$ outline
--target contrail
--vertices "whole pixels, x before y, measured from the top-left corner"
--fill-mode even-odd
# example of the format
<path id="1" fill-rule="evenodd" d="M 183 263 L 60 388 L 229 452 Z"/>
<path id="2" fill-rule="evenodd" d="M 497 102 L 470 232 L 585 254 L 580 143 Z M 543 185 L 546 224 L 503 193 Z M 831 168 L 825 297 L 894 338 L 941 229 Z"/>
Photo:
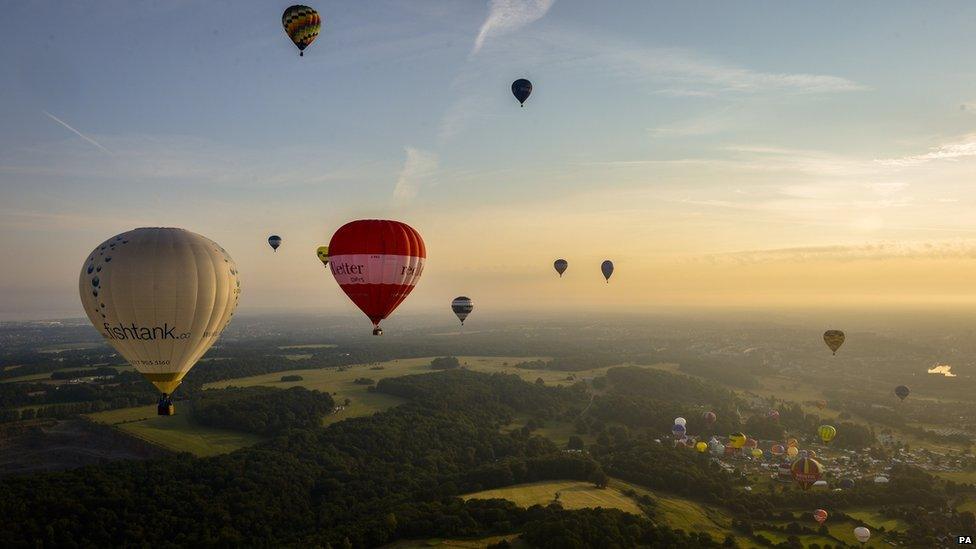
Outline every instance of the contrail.
<path id="1" fill-rule="evenodd" d="M 46 111 L 41 111 L 47 116 L 78 136 L 93 145 L 97 147 L 106 153 L 111 154 L 113 153 L 95 140 L 87 136 L 52 114 Z"/>

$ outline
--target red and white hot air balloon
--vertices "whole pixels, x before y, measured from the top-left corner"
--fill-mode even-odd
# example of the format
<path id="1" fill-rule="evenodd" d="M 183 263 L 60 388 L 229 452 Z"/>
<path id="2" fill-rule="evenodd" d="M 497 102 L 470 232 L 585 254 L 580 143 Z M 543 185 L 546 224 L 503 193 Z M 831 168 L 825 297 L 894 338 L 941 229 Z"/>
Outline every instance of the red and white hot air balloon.
<path id="1" fill-rule="evenodd" d="M 374 325 L 373 335 L 382 335 L 379 323 L 390 315 L 413 289 L 422 274 L 426 258 L 426 250 L 423 240 L 417 231 L 405 223 L 389 220 L 358 220 L 347 223 L 336 231 L 329 244 L 329 267 L 340 286 L 352 301 L 367 315 Z"/>

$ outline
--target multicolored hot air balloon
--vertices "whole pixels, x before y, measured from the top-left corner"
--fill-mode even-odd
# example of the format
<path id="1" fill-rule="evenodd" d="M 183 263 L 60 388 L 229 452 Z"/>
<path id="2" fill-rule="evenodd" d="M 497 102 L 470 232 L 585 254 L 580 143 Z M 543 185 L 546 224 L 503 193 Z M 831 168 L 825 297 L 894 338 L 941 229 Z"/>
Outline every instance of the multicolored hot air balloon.
<path id="1" fill-rule="evenodd" d="M 868 542 L 871 536 L 871 532 L 868 528 L 861 526 L 854 528 L 853 532 L 856 539 L 862 544 Z"/>
<path id="2" fill-rule="evenodd" d="M 389 316 L 412 291 L 422 274 L 426 258 L 426 249 L 420 234 L 407 224 L 398 221 L 384 220 L 360 220 L 350 222 L 339 228 L 331 239 L 329 247 L 331 272 L 347 296 L 364 312 L 374 325 L 373 335 L 381 335 L 380 322 Z"/>
<path id="3" fill-rule="evenodd" d="M 702 414 L 702 418 L 705 423 L 710 426 L 714 424 L 717 419 L 717 415 L 713 411 L 709 411 Z"/>
<path id="4" fill-rule="evenodd" d="M 458 318 L 463 326 L 464 322 L 467 317 L 473 310 L 473 303 L 470 298 L 463 296 L 459 296 L 454 299 L 451 304 L 451 308 Z"/>
<path id="5" fill-rule="evenodd" d="M 520 106 L 524 107 L 524 103 L 529 97 L 532 92 L 533 87 L 531 82 L 526 79 L 518 79 L 513 82 L 511 88 L 513 94 L 520 104 Z"/>
<path id="6" fill-rule="evenodd" d="M 562 259 L 555 260 L 553 265 L 555 270 L 556 270 L 560 277 L 562 277 L 563 273 L 567 270 L 568 266 L 568 260 Z"/>
<path id="7" fill-rule="evenodd" d="M 282 240 L 280 236 L 276 235 L 271 235 L 268 239 L 269 244 L 275 252 L 281 244 Z"/>
<path id="8" fill-rule="evenodd" d="M 323 263 L 323 266 L 327 267 L 329 260 L 329 250 L 328 246 L 319 246 L 316 251 L 317 258 Z"/>
<path id="9" fill-rule="evenodd" d="M 603 275 L 608 283 L 611 276 L 613 274 L 614 268 L 612 261 L 608 260 L 604 260 L 601 265 L 601 270 Z"/>
<path id="10" fill-rule="evenodd" d="M 828 512 L 823 509 L 816 509 L 813 514 L 813 518 L 821 525 L 826 521 L 828 517 Z"/>
<path id="11" fill-rule="evenodd" d="M 845 335 L 843 331 L 837 330 L 827 330 L 823 335 L 824 342 L 825 342 L 835 356 L 837 350 L 841 347 L 845 340 Z"/>
<path id="12" fill-rule="evenodd" d="M 832 441 L 835 437 L 837 433 L 836 428 L 830 425 L 821 425 L 818 430 L 818 434 L 825 445 Z"/>
<path id="13" fill-rule="evenodd" d="M 770 452 L 772 455 L 779 456 L 784 454 L 786 450 L 783 445 L 779 444 L 775 444 L 771 447 Z"/>
<path id="14" fill-rule="evenodd" d="M 808 457 L 797 459 L 791 466 L 791 471 L 793 478 L 803 490 L 807 490 L 817 481 L 821 479 L 823 466 L 816 460 Z"/>
<path id="15" fill-rule="evenodd" d="M 139 228 L 112 237 L 95 248 L 83 265 L 79 281 L 81 299 L 87 316 L 110 345 L 162 393 L 158 409 L 159 415 L 172 415 L 173 408 L 170 396 L 187 373 L 214 343 L 233 316 L 240 295 L 240 282 L 236 265 L 226 251 L 216 243 L 200 235 L 178 228 Z"/>
<path id="16" fill-rule="evenodd" d="M 736 432 L 729 435 L 729 442 L 728 446 L 736 449 L 740 449 L 744 447 L 747 441 L 747 437 L 744 433 L 740 432 Z"/>
<path id="17" fill-rule="evenodd" d="M 317 11 L 307 6 L 299 5 L 293 5 L 284 11 L 282 17 L 282 24 L 288 36 L 298 48 L 300 51 L 300 56 L 303 56 L 305 50 L 316 38 L 320 32 L 321 24 L 321 19 Z"/>
<path id="18" fill-rule="evenodd" d="M 902 401 L 909 396 L 910 390 L 907 386 L 903 385 L 898 385 L 894 390 L 895 395 Z"/>

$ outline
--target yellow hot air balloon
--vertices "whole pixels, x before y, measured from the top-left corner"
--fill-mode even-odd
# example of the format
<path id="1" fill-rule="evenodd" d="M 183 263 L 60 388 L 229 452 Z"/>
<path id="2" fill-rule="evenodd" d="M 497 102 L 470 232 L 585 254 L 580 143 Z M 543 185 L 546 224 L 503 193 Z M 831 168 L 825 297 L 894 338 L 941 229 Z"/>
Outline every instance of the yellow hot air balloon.
<path id="1" fill-rule="evenodd" d="M 321 18 L 317 11 L 307 6 L 301 5 L 294 5 L 287 8 L 282 15 L 282 24 L 288 36 L 298 48 L 300 51 L 300 56 L 303 56 L 304 50 L 315 40 L 319 33 L 321 28 Z"/>
<path id="2" fill-rule="evenodd" d="M 823 335 L 824 341 L 834 355 L 845 341 L 845 335 L 843 331 L 837 330 L 827 330 Z"/>
<path id="3" fill-rule="evenodd" d="M 318 259 L 322 262 L 324 266 L 328 267 L 329 257 L 328 253 L 329 249 L 328 246 L 319 246 L 316 251 Z"/>
<path id="4" fill-rule="evenodd" d="M 757 459 L 763 457 L 764 454 L 762 449 L 757 448 L 753 448 L 751 452 L 752 456 Z"/>
<path id="5" fill-rule="evenodd" d="M 787 446 L 790 447 L 795 447 L 799 444 L 798 443 L 797 439 L 793 438 L 789 438 L 787 441 Z"/>
<path id="6" fill-rule="evenodd" d="M 819 435 L 824 444 L 827 444 L 835 438 L 837 432 L 836 428 L 830 425 L 821 425 L 818 430 Z"/>
<path id="7" fill-rule="evenodd" d="M 695 444 L 695 448 L 698 452 L 703 453 L 704 453 L 708 450 L 708 446 L 707 443 L 700 441 Z"/>
<path id="8" fill-rule="evenodd" d="M 789 447 L 788 447 L 786 452 L 788 456 L 792 458 L 797 456 L 799 452 L 798 448 L 795 446 L 791 446 Z"/>
<path id="9" fill-rule="evenodd" d="M 729 446 L 737 449 L 741 449 L 746 443 L 747 439 L 746 435 L 740 432 L 729 435 Z"/>
<path id="10" fill-rule="evenodd" d="M 179 228 L 139 228 L 112 237 L 95 248 L 82 267 L 79 283 L 81 300 L 88 317 L 103 336 L 134 368 L 156 386 L 161 393 L 159 413 L 165 415 L 173 411 L 169 397 L 187 373 L 214 343 L 233 315 L 239 299 L 240 285 L 236 264 L 223 248 L 203 236 Z"/>

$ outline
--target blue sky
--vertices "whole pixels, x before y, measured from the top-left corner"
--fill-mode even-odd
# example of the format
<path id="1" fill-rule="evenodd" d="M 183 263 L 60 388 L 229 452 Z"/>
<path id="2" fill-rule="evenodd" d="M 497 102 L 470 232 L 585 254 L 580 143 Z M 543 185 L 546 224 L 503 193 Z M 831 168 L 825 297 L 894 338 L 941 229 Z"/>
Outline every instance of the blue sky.
<path id="1" fill-rule="evenodd" d="M 392 217 L 409 222 L 424 234 L 432 254 L 425 278 L 408 304 L 419 309 L 445 306 L 455 294 L 478 295 L 487 307 L 596 307 L 625 304 L 780 303 L 797 293 L 795 269 L 818 272 L 826 290 L 846 274 L 860 277 L 851 291 L 862 297 L 872 293 L 878 261 L 903 274 L 886 289 L 883 301 L 970 298 L 965 279 L 937 280 L 919 291 L 917 275 L 947 269 L 969 276 L 974 249 L 972 176 L 976 154 L 976 71 L 974 67 L 976 4 L 969 2 L 618 2 L 498 1 L 333 2 L 316 5 L 324 20 L 322 34 L 301 59 L 281 29 L 280 14 L 288 2 L 31 2 L 6 6 L 0 30 L 0 229 L 0 254 L 11 259 L 0 274 L 0 319 L 81 314 L 74 287 L 80 263 L 94 245 L 113 234 L 144 225 L 180 225 L 221 242 L 237 260 L 245 283 L 242 312 L 278 307 L 340 312 L 352 310 L 315 262 L 314 251 L 342 222 L 361 217 Z M 570 299 L 551 286 L 551 261 L 556 255 L 571 258 Z M 614 257 L 620 283 L 611 291 L 591 283 L 603 258 Z M 510 97 L 509 84 L 524 76 L 536 86 L 524 110 Z M 269 258 L 264 239 L 275 232 L 286 240 L 278 255 Z M 741 280 L 773 283 L 770 291 L 743 291 Z"/>

